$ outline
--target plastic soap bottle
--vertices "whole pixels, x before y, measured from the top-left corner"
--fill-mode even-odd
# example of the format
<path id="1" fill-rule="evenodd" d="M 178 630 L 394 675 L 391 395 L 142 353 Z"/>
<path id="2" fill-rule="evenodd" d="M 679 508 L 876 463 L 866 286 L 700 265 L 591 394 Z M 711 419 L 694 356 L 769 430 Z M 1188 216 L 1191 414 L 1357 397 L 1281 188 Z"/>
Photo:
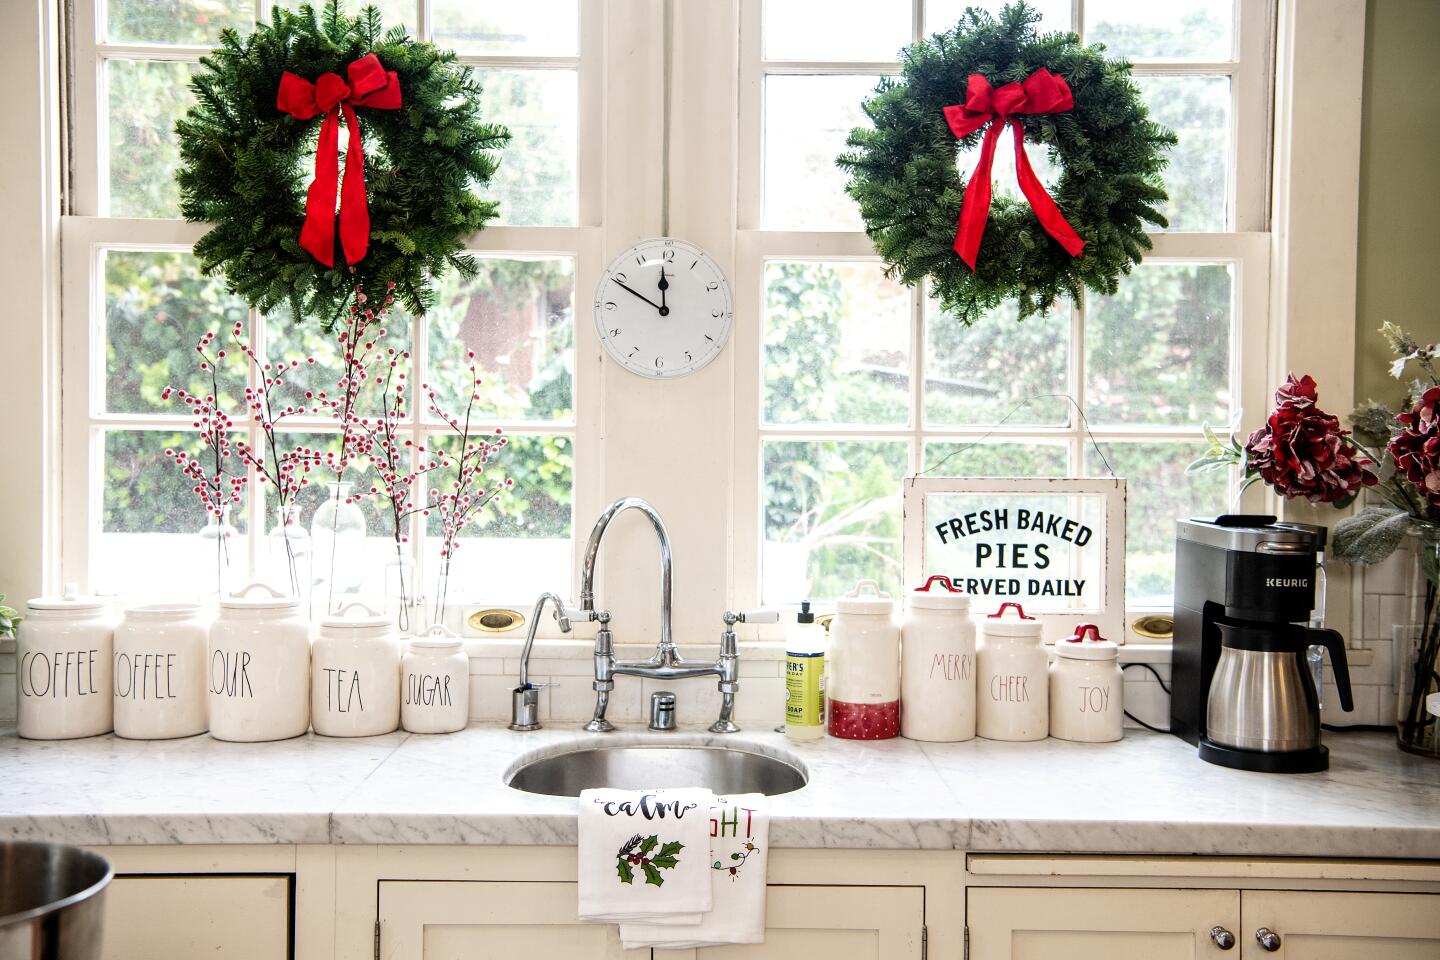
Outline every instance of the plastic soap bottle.
<path id="1" fill-rule="evenodd" d="M 809 601 L 804 601 L 787 638 L 786 667 L 786 735 L 793 740 L 808 740 L 822 738 L 825 733 L 825 661 L 826 638 L 824 627 L 816 623 Z"/>

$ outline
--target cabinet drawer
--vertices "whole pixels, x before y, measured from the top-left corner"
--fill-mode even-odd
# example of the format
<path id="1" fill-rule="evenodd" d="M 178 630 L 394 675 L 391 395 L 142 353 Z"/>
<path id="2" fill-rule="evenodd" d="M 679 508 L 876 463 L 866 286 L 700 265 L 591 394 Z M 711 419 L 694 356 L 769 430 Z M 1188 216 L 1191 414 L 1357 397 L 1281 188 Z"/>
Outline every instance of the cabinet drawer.
<path id="1" fill-rule="evenodd" d="M 291 926 L 291 877 L 287 875 L 198 875 L 174 876 L 120 875 L 106 891 L 105 960 L 200 960 L 285 960 L 290 956 Z"/>

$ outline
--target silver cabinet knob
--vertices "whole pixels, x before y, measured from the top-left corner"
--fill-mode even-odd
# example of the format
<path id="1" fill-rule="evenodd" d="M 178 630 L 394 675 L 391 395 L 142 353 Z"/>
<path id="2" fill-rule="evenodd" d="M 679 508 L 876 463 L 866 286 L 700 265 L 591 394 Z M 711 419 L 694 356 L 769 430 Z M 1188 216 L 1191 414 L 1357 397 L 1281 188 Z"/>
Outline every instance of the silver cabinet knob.
<path id="1" fill-rule="evenodd" d="M 1220 925 L 1215 925 L 1209 932 L 1210 937 L 1216 946 L 1222 950 L 1229 950 L 1233 948 L 1236 942 L 1235 938 L 1232 932 Z"/>
<path id="2" fill-rule="evenodd" d="M 1281 947 L 1282 941 L 1279 935 L 1267 927 L 1261 927 L 1255 932 L 1255 937 L 1261 948 L 1268 952 L 1273 952 L 1278 951 Z"/>

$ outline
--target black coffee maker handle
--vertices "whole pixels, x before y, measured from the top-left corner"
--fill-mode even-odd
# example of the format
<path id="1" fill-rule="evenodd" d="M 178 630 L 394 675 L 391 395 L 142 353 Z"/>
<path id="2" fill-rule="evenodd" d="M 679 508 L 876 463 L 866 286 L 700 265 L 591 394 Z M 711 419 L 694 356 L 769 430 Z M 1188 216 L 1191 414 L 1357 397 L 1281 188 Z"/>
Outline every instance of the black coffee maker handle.
<path id="1" fill-rule="evenodd" d="M 1346 712 L 1353 712 L 1353 699 L 1344 639 L 1340 633 L 1332 629 L 1324 629 L 1302 628 L 1306 636 L 1307 644 L 1323 645 L 1328 651 L 1342 709 Z"/>

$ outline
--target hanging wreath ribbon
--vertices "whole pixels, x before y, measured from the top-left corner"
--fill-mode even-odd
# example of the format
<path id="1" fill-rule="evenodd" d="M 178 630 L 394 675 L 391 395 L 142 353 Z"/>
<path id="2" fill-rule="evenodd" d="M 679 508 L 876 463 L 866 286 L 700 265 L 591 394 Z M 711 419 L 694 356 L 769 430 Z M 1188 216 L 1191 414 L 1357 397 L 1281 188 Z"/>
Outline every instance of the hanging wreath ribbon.
<path id="1" fill-rule="evenodd" d="M 391 110 L 400 110 L 402 99 L 397 73 L 386 71 L 375 54 L 370 53 L 350 63 L 346 69 L 348 81 L 335 73 L 323 73 L 313 83 L 287 70 L 281 77 L 276 108 L 302 121 L 324 114 L 316 150 L 315 176 L 307 194 L 305 220 L 300 234 L 299 245 L 327 267 L 334 267 L 337 186 L 340 194 L 339 223 L 341 246 L 349 265 L 362 261 L 368 250 L 370 222 L 364 176 L 364 154 L 355 107 Z M 343 113 L 349 136 L 343 186 L 339 186 L 338 121 Z"/>
<path id="2" fill-rule="evenodd" d="M 1022 82 L 1012 82 L 995 89 L 979 72 L 968 75 L 965 103 L 943 107 L 948 126 L 958 140 L 989 124 L 982 142 L 979 161 L 970 177 L 959 216 L 954 248 L 973 272 L 992 201 L 991 170 L 998 137 L 1008 122 L 1013 132 L 1017 180 L 1023 194 L 1043 227 L 1072 257 L 1080 254 L 1085 244 L 1069 224 L 1032 169 L 1024 148 L 1024 128 L 1018 116 L 1066 112 L 1074 108 L 1073 94 L 1064 78 L 1041 67 Z"/>

